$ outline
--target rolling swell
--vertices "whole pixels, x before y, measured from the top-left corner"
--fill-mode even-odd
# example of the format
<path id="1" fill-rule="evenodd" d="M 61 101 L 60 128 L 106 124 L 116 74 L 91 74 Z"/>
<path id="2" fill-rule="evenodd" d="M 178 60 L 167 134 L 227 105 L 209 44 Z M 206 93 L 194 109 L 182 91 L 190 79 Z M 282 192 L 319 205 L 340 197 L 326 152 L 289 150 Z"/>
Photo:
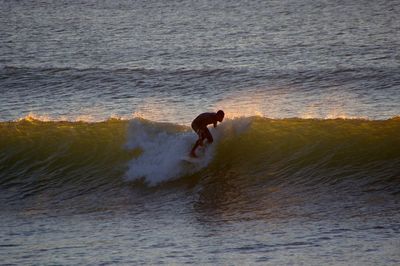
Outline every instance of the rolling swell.
<path id="1" fill-rule="evenodd" d="M 198 166 L 189 166 L 190 170 L 180 161 L 181 155 L 172 158 L 174 154 L 188 152 L 195 137 L 188 127 L 171 124 L 134 119 L 130 121 L 113 119 L 102 122 L 90 123 L 86 122 L 44 121 L 26 119 L 14 122 L 1 122 L 0 127 L 0 188 L 7 199 L 25 198 L 32 195 L 43 194 L 57 195 L 64 194 L 68 197 L 93 191 L 98 193 L 104 190 L 125 187 L 128 181 L 143 182 L 149 185 L 162 186 L 165 182 L 178 179 L 180 183 L 190 182 L 201 183 L 218 180 L 230 180 L 240 186 L 300 186 L 315 189 L 337 186 L 344 190 L 360 189 L 364 191 L 384 191 L 396 194 L 400 192 L 400 122 L 398 118 L 377 121 L 336 119 L 321 120 L 311 119 L 270 119 L 258 117 L 226 120 L 212 132 L 216 139 L 215 143 Z M 174 167 L 168 167 L 176 162 Z"/>

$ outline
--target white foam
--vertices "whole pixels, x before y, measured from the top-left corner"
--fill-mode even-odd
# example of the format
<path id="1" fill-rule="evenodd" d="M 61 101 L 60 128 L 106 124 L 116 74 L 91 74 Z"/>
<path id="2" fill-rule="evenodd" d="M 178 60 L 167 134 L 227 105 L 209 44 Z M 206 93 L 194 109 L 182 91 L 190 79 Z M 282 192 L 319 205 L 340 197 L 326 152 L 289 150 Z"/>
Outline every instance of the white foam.
<path id="1" fill-rule="evenodd" d="M 145 182 L 152 186 L 164 181 L 175 179 L 199 170 L 207 165 L 212 158 L 213 149 L 209 149 L 207 153 L 196 165 L 189 167 L 181 158 L 188 155 L 192 146 L 198 137 L 191 131 L 178 131 L 178 129 L 173 130 L 172 124 L 150 123 L 139 119 L 135 119 L 130 122 L 128 130 L 128 138 L 127 147 L 130 149 L 140 148 L 143 152 L 137 157 L 130 161 L 128 170 L 126 174 L 126 180 L 132 181 L 144 178 Z"/>
<path id="2" fill-rule="evenodd" d="M 216 128 L 209 128 L 215 142 L 203 150 L 198 152 L 203 153 L 195 163 L 189 164 L 181 159 L 188 155 L 198 136 L 190 129 L 182 130 L 181 126 L 163 123 L 154 123 L 138 119 L 134 119 L 129 123 L 128 134 L 128 140 L 126 145 L 128 149 L 141 149 L 141 154 L 129 162 L 129 167 L 125 177 L 126 180 L 131 181 L 143 179 L 148 185 L 153 186 L 169 180 L 173 180 L 198 171 L 207 166 L 213 159 L 215 149 L 220 139 L 227 134 L 243 132 L 250 123 L 250 119 L 238 119 L 225 121 Z"/>

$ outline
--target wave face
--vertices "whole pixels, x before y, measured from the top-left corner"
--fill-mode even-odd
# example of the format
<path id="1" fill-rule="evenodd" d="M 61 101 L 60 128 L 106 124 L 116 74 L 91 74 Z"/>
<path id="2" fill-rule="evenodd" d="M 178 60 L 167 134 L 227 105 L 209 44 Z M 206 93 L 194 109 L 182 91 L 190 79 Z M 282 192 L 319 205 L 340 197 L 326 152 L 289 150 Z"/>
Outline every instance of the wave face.
<path id="1" fill-rule="evenodd" d="M 263 185 L 268 184 L 276 186 L 306 186 L 312 188 L 339 185 L 344 189 L 351 190 L 355 187 L 370 190 L 384 190 L 395 194 L 400 192 L 400 122 L 398 118 L 377 121 L 336 119 L 332 120 L 297 119 L 270 119 L 258 117 L 248 117 L 239 119 L 227 120 L 211 131 L 215 138 L 215 143 L 206 147 L 198 164 L 189 164 L 181 159 L 187 154 L 196 139 L 195 135 L 188 127 L 169 123 L 158 123 L 142 119 L 124 120 L 110 120 L 94 123 L 81 122 L 43 121 L 26 119 L 14 122 L 4 122 L 0 124 L 0 188 L 4 197 L 8 199 L 23 198 L 50 191 L 55 194 L 85 193 L 123 187 L 130 183 L 136 184 L 143 183 L 150 186 L 160 185 L 177 179 L 181 182 L 195 182 L 204 178 L 233 179 L 242 186 Z"/>
<path id="2" fill-rule="evenodd" d="M 352 189 L 352 184 L 359 186 L 370 186 L 381 189 L 386 189 L 386 185 L 392 182 L 396 183 L 398 188 L 400 177 L 400 122 L 395 119 L 383 121 L 353 120 L 336 119 L 332 120 L 314 120 L 292 119 L 274 120 L 257 118 L 252 121 L 251 130 L 238 138 L 224 140 L 218 147 L 220 151 L 215 159 L 215 165 L 231 166 L 237 172 L 244 176 L 268 179 L 279 184 L 294 184 L 318 187 L 324 184 L 329 185 L 344 182 L 345 189 Z"/>
<path id="3" fill-rule="evenodd" d="M 126 123 L 117 120 L 97 123 L 75 122 L 47 122 L 27 119 L 16 122 L 5 122 L 0 124 L 0 186 L 7 191 L 16 192 L 10 195 L 22 198 L 45 191 L 52 191 L 56 193 L 80 190 L 84 193 L 86 188 L 100 187 L 105 184 L 115 183 L 123 172 L 123 162 L 129 159 L 128 152 L 122 148 L 125 141 Z"/>

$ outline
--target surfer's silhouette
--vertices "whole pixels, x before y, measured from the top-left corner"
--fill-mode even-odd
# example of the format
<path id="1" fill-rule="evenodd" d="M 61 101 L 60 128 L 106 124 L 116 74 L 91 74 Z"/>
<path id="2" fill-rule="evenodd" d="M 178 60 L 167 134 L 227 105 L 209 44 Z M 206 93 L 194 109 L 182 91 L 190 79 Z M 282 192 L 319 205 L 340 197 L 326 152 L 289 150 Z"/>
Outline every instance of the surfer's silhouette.
<path id="1" fill-rule="evenodd" d="M 206 138 L 209 144 L 213 142 L 213 138 L 206 125 L 213 124 L 215 128 L 217 126 L 217 122 L 222 122 L 224 117 L 224 113 L 221 109 L 217 113 L 211 112 L 213 113 L 203 113 L 197 116 L 193 121 L 191 125 L 191 126 L 196 133 L 197 133 L 199 137 L 192 149 L 190 153 L 190 156 L 195 157 L 197 157 L 195 153 L 196 150 L 198 146 L 203 146 L 203 142 Z"/>

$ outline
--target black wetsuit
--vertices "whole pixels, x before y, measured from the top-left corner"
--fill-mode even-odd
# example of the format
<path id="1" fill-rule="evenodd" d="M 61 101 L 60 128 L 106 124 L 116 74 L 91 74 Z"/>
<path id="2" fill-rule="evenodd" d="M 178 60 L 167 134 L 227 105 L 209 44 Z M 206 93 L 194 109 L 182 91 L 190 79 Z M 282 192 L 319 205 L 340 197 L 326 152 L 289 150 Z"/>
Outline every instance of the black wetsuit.
<path id="1" fill-rule="evenodd" d="M 200 139 L 207 139 L 209 143 L 213 143 L 213 138 L 207 127 L 207 125 L 212 124 L 214 124 L 214 128 L 216 126 L 218 121 L 217 118 L 217 114 L 215 113 L 202 113 L 194 119 L 191 125 L 194 131 L 198 134 Z"/>

